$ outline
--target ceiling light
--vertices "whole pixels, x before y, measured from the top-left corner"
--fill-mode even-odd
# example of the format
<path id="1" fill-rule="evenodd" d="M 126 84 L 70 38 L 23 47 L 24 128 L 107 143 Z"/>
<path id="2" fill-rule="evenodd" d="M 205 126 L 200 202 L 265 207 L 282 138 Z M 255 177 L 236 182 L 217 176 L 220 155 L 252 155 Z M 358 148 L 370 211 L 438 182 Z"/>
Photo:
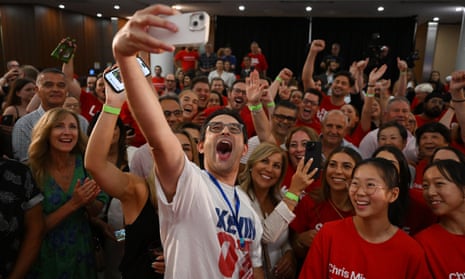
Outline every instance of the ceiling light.
<path id="1" fill-rule="evenodd" d="M 458 7 L 454 10 L 456 10 L 456 12 L 459 12 L 465 9 L 462 7 Z"/>
<path id="2" fill-rule="evenodd" d="M 245 10 L 245 6 L 244 5 L 240 5 L 239 7 L 238 5 L 238 9 L 241 11 L 244 11 Z"/>
<path id="3" fill-rule="evenodd" d="M 378 12 L 380 12 L 384 11 L 384 7 L 383 6 L 379 6 L 377 9 Z"/>
<path id="4" fill-rule="evenodd" d="M 177 10 L 181 10 L 181 6 L 179 5 L 173 5 L 172 8 Z"/>
<path id="5" fill-rule="evenodd" d="M 434 16 L 433 21 L 437 22 L 441 19 L 439 17 L 435 17 Z"/>
<path id="6" fill-rule="evenodd" d="M 116 10 L 119 10 L 120 8 L 120 6 L 116 4 L 116 6 L 115 4 L 113 8 Z"/>
<path id="7" fill-rule="evenodd" d="M 102 18 L 102 13 L 97 13 L 96 16 L 100 18 L 101 16 Z"/>
<path id="8" fill-rule="evenodd" d="M 58 6 L 60 9 L 64 9 L 65 7 L 65 5 L 61 4 L 58 5 Z"/>
<path id="9" fill-rule="evenodd" d="M 308 12 L 312 11 L 312 7 L 310 6 L 308 6 L 304 9 Z"/>
<path id="10" fill-rule="evenodd" d="M 117 21 L 118 19 L 118 17 L 110 17 L 111 21 Z"/>

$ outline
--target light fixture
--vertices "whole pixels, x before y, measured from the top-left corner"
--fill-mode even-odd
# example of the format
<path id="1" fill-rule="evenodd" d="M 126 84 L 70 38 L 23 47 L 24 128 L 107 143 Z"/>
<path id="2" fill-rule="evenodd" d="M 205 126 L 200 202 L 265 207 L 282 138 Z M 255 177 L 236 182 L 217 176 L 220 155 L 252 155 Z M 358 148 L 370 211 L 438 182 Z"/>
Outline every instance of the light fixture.
<path id="1" fill-rule="evenodd" d="M 245 6 L 243 5 L 239 5 L 238 8 L 240 11 L 244 11 L 245 10 Z"/>
<path id="2" fill-rule="evenodd" d="M 182 9 L 180 5 L 173 5 L 172 8 L 177 10 L 181 10 Z"/>
<path id="3" fill-rule="evenodd" d="M 116 4 L 112 7 L 116 10 L 119 10 L 120 9 L 120 5 Z"/>
<path id="4" fill-rule="evenodd" d="M 310 6 L 308 6 L 304 9 L 308 12 L 312 11 L 312 7 Z"/>
<path id="5" fill-rule="evenodd" d="M 456 7 L 455 11 L 458 12 L 460 12 L 465 9 L 462 7 Z"/>
<path id="6" fill-rule="evenodd" d="M 65 5 L 64 4 L 60 4 L 57 6 L 61 9 L 64 9 L 65 7 Z"/>
<path id="7" fill-rule="evenodd" d="M 118 19 L 118 17 L 110 17 L 111 21 L 117 21 Z"/>
<path id="8" fill-rule="evenodd" d="M 102 13 L 97 13 L 96 16 L 100 18 L 101 16 L 102 18 Z"/>
<path id="9" fill-rule="evenodd" d="M 437 22 L 441 19 L 439 17 L 435 17 L 434 16 L 433 21 Z"/>
<path id="10" fill-rule="evenodd" d="M 384 7 L 383 6 L 379 6 L 377 9 L 378 12 L 380 12 L 384 11 Z"/>

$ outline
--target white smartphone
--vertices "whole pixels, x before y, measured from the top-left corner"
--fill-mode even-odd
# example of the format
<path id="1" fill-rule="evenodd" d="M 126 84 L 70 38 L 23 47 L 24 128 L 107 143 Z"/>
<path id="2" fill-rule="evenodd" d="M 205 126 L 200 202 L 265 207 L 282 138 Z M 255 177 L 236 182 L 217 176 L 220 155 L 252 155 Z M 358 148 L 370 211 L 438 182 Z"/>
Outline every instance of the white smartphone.
<path id="1" fill-rule="evenodd" d="M 206 12 L 201 11 L 195 12 L 164 17 L 178 26 L 178 32 L 172 32 L 166 29 L 155 27 L 149 27 L 149 34 L 166 43 L 176 46 L 196 46 L 204 44 L 208 41 L 210 24 L 210 16 Z"/>
<path id="2" fill-rule="evenodd" d="M 121 78 L 121 76 L 119 68 L 117 67 L 106 73 L 104 76 L 105 79 L 116 93 L 120 93 L 125 90 L 124 89 L 124 84 Z M 144 62 L 140 57 L 136 57 L 137 60 L 143 73 L 146 77 L 150 75 L 151 75 L 151 73 L 150 69 Z"/>

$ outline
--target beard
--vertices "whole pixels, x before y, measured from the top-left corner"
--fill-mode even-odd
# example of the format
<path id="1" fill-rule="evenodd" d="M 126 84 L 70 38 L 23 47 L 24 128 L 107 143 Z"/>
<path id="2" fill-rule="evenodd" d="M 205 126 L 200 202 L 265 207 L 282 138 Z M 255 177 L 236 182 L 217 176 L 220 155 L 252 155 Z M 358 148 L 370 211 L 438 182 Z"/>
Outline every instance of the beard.
<path id="1" fill-rule="evenodd" d="M 440 116 L 442 112 L 442 109 L 438 107 L 432 107 L 434 108 L 426 109 L 425 108 L 424 113 L 427 117 L 432 118 L 436 118 Z"/>

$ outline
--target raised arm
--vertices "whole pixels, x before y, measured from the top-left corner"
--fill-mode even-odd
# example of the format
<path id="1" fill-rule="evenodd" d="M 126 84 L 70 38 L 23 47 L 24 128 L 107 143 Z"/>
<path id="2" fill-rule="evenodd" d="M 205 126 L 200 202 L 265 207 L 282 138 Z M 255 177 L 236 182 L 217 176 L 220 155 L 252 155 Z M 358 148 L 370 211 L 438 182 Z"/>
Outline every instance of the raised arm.
<path id="1" fill-rule="evenodd" d="M 387 69 L 387 65 L 385 64 L 379 68 L 375 68 L 370 72 L 368 82 L 368 86 L 367 93 L 361 113 L 360 122 L 361 127 L 364 132 L 368 131 L 371 127 L 371 108 L 374 101 L 375 93 L 375 89 L 376 83 L 383 75 Z"/>
<path id="2" fill-rule="evenodd" d="M 408 67 L 406 61 L 402 60 L 398 57 L 397 58 L 397 66 L 399 70 L 399 77 L 396 83 L 397 83 L 397 87 L 395 92 L 393 92 L 394 97 L 395 96 L 406 96 L 407 88 L 407 73 Z"/>
<path id="3" fill-rule="evenodd" d="M 173 9 L 160 5 L 154 5 L 137 12 L 115 36 L 112 47 L 115 58 L 120 68 L 126 89 L 127 98 L 134 116 L 153 151 L 157 175 L 167 198 L 170 202 L 176 191 L 177 181 L 184 166 L 184 154 L 179 142 L 166 121 L 158 99 L 152 90 L 152 86 L 146 80 L 135 57 L 138 51 L 157 53 L 164 51 L 174 51 L 174 46 L 165 43 L 147 34 L 147 28 L 151 26 L 159 26 L 175 33 L 178 29 L 174 24 L 158 16 L 159 14 L 171 15 L 177 12 Z"/>
<path id="4" fill-rule="evenodd" d="M 463 141 L 465 138 L 465 70 L 460 70 L 462 71 L 457 71 L 452 73 L 451 77 L 450 88 L 450 92 L 452 96 L 453 107 L 454 107 L 457 120 L 461 128 L 461 137 Z"/>
<path id="5" fill-rule="evenodd" d="M 74 44 L 74 50 L 72 55 L 68 62 L 68 63 L 63 62 L 62 69 L 62 70 L 65 75 L 65 79 L 67 84 L 68 90 L 69 95 L 74 97 L 78 100 L 80 100 L 81 89 L 79 84 L 74 78 L 74 56 L 76 49 L 76 44 Z M 64 38 L 62 41 L 65 40 Z"/>
<path id="6" fill-rule="evenodd" d="M 307 57 L 303 67 L 302 74 L 302 80 L 304 88 L 304 90 L 315 87 L 314 84 L 313 76 L 314 72 L 314 66 L 317 54 L 325 49 L 325 41 L 323 40 L 314 40 L 311 45 L 310 50 Z"/>

